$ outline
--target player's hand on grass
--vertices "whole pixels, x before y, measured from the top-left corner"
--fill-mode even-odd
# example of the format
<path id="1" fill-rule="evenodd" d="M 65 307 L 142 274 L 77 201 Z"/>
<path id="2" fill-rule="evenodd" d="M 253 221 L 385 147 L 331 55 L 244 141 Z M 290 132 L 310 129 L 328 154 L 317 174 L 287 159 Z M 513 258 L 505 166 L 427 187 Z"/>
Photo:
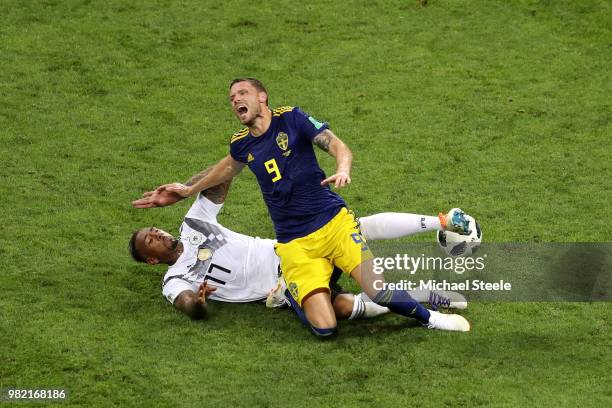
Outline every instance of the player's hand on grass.
<path id="1" fill-rule="evenodd" d="M 145 208 L 162 207 L 166 206 L 171 205 L 183 199 L 184 197 L 172 191 L 168 190 L 155 190 L 153 191 L 145 192 L 141 198 L 136 200 L 132 202 L 133 207 L 138 208 Z"/>
<path id="2" fill-rule="evenodd" d="M 345 187 L 347 185 L 351 183 L 351 179 L 348 173 L 344 172 L 339 172 L 325 179 L 321 182 L 321 185 L 324 186 L 333 183 L 335 188 Z"/>
<path id="3" fill-rule="evenodd" d="M 200 286 L 198 292 L 198 302 L 201 306 L 205 307 L 208 296 L 217 289 L 216 287 L 208 285 L 208 281 L 205 280 Z"/>

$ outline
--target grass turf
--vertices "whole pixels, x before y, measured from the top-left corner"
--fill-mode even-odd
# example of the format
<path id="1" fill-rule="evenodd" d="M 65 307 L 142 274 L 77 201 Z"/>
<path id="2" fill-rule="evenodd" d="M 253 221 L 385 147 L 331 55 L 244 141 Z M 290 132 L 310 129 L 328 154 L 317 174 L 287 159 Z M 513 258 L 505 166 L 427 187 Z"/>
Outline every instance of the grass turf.
<path id="1" fill-rule="evenodd" d="M 360 215 L 389 210 L 431 214 L 458 204 L 479 218 L 489 242 L 608 242 L 610 123 L 610 1 L 427 1 L 328 2 L 257 4 L 238 1 L 219 3 L 155 1 L 22 1 L 0 2 L 0 166 L 3 224 L 0 246 L 2 296 L 0 300 L 0 387 L 70 389 L 69 405 L 244 406 L 316 405 L 437 406 L 604 406 L 610 403 L 610 307 L 609 303 L 472 304 L 465 314 L 475 325 L 468 335 L 410 329 L 411 323 L 391 315 L 376 321 L 342 324 L 339 340 L 322 344 L 310 336 L 289 312 L 269 312 L 261 305 L 212 305 L 212 319 L 196 324 L 175 313 L 159 293 L 162 270 L 131 263 L 125 246 L 132 229 L 152 224 L 175 232 L 188 204 L 147 211 L 132 210 L 130 201 L 160 183 L 184 179 L 226 154 L 228 137 L 239 128 L 227 105 L 227 85 L 233 76 L 256 76 L 268 85 L 272 105 L 297 105 L 330 124 L 355 152 L 352 186 L 340 192 Z M 237 231 L 271 237 L 272 228 L 253 176 L 246 172 L 234 183 L 220 221 Z M 331 171 L 334 161 L 321 155 L 322 167 Z M 430 241 L 429 235 L 407 241 Z"/>

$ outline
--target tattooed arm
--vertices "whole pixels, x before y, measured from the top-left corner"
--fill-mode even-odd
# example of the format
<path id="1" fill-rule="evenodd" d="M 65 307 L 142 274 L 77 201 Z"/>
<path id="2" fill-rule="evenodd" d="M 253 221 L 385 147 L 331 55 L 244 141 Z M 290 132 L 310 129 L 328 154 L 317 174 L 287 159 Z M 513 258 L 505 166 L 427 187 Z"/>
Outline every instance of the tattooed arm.
<path id="1" fill-rule="evenodd" d="M 336 173 L 322 181 L 320 185 L 334 184 L 336 188 L 343 187 L 346 185 L 351 183 L 350 173 L 352 162 L 352 151 L 335 135 L 329 129 L 325 129 L 313 139 L 313 143 L 328 153 L 336 159 Z"/>
<path id="2" fill-rule="evenodd" d="M 141 208 L 164 207 L 175 203 L 185 198 L 176 192 L 165 189 L 157 189 L 143 194 L 143 197 L 131 203 L 136 208 Z M 230 186 L 232 178 L 212 187 L 206 189 L 201 193 L 211 201 L 216 204 L 220 204 L 224 202 Z M 196 184 L 211 172 L 214 167 L 209 167 L 194 176 L 187 181 L 184 186 L 190 187 Z"/>
<path id="3" fill-rule="evenodd" d="M 229 153 L 214 166 L 202 177 L 194 181 L 192 185 L 187 185 L 179 183 L 172 183 L 159 186 L 154 192 L 159 193 L 166 191 L 178 194 L 183 197 L 187 197 L 221 184 L 230 181 L 243 170 L 246 164 L 235 160 Z"/>
<path id="4" fill-rule="evenodd" d="M 228 192 L 232 179 L 228 180 L 216 186 L 211 187 L 201 192 L 201 194 L 211 201 L 216 204 L 220 204 L 224 202 Z M 195 184 L 200 180 L 206 176 L 211 171 L 213 167 L 210 167 L 190 178 L 185 184 L 187 186 L 191 186 Z"/>

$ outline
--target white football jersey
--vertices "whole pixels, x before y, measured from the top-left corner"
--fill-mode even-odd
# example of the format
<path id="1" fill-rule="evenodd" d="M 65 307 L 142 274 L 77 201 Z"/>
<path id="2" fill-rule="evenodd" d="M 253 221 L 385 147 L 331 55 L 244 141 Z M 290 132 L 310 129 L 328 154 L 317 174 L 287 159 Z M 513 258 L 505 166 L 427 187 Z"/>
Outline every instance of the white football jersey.
<path id="1" fill-rule="evenodd" d="M 220 225 L 217 220 L 217 216 L 223 205 L 213 203 L 204 196 L 199 194 L 184 219 L 179 231 L 181 241 L 183 245 L 183 252 L 176 262 L 168 268 L 163 280 L 162 294 L 173 304 L 179 294 L 186 290 L 197 292 L 202 281 L 207 280 L 209 285 L 214 286 L 218 289 L 210 295 L 209 299 L 228 302 L 247 302 L 265 299 L 269 292 L 276 287 L 279 274 L 279 259 L 274 250 L 274 240 L 248 236 L 234 232 Z"/>

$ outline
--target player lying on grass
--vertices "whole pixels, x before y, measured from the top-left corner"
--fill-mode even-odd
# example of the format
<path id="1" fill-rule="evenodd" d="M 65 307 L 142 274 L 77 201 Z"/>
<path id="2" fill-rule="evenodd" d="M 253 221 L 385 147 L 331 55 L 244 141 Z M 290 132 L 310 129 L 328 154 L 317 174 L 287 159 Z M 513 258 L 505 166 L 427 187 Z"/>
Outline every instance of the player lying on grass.
<path id="1" fill-rule="evenodd" d="M 273 250 L 276 241 L 243 235 L 229 230 L 218 223 L 217 216 L 222 207 L 229 188 L 229 182 L 206 190 L 199 195 L 188 212 L 181 226 L 178 239 L 163 230 L 152 227 L 140 229 L 133 234 L 130 240 L 130 252 L 135 260 L 152 264 L 162 263 L 170 265 L 163 281 L 163 294 L 176 308 L 194 319 L 200 319 L 206 315 L 206 299 L 230 302 L 242 302 L 259 301 L 268 298 L 266 303 L 270 308 L 290 303 L 284 295 L 286 289 L 279 270 L 280 260 Z M 420 232 L 439 229 L 438 218 L 404 214 L 385 213 L 362 218 L 362 228 L 366 236 L 374 239 L 395 238 Z M 330 281 L 335 315 L 342 320 L 376 316 L 388 312 L 387 308 L 370 301 L 365 294 L 354 295 L 346 292 L 336 283 L 342 272 L 337 270 Z M 464 308 L 466 304 L 464 296 L 453 292 L 412 291 L 414 297 L 433 306 Z M 203 177 L 207 170 L 195 177 Z"/>
<path id="2" fill-rule="evenodd" d="M 275 228 L 276 238 L 275 251 L 280 258 L 283 277 L 287 282 L 290 301 L 296 310 L 303 309 L 302 320 L 312 333 L 321 337 L 333 337 L 337 331 L 337 319 L 333 308 L 329 284 L 334 268 L 339 268 L 358 283 L 362 289 L 375 303 L 389 308 L 391 312 L 415 319 L 430 329 L 469 331 L 469 322 L 460 315 L 442 314 L 425 308 L 407 292 L 385 284 L 384 277 L 374 271 L 374 257 L 359 229 L 357 221 L 344 200 L 329 187 L 332 183 L 337 189 L 351 183 L 352 153 L 348 146 L 330 130 L 327 123 L 322 123 L 296 107 L 286 106 L 271 110 L 267 91 L 261 82 L 254 78 L 239 78 L 230 82 L 229 101 L 235 116 L 245 128 L 235 133 L 229 144 L 229 154 L 218 162 L 210 173 L 190 186 L 179 183 L 164 184 L 132 204 L 146 209 L 150 195 L 168 192 L 186 197 L 231 180 L 247 166 L 254 173 Z M 461 209 L 453 209 L 440 220 L 453 231 L 465 235 L 470 233 L 469 221 Z M 336 170 L 332 176 L 327 177 L 319 165 L 314 150 L 315 145 L 335 158 Z"/>

